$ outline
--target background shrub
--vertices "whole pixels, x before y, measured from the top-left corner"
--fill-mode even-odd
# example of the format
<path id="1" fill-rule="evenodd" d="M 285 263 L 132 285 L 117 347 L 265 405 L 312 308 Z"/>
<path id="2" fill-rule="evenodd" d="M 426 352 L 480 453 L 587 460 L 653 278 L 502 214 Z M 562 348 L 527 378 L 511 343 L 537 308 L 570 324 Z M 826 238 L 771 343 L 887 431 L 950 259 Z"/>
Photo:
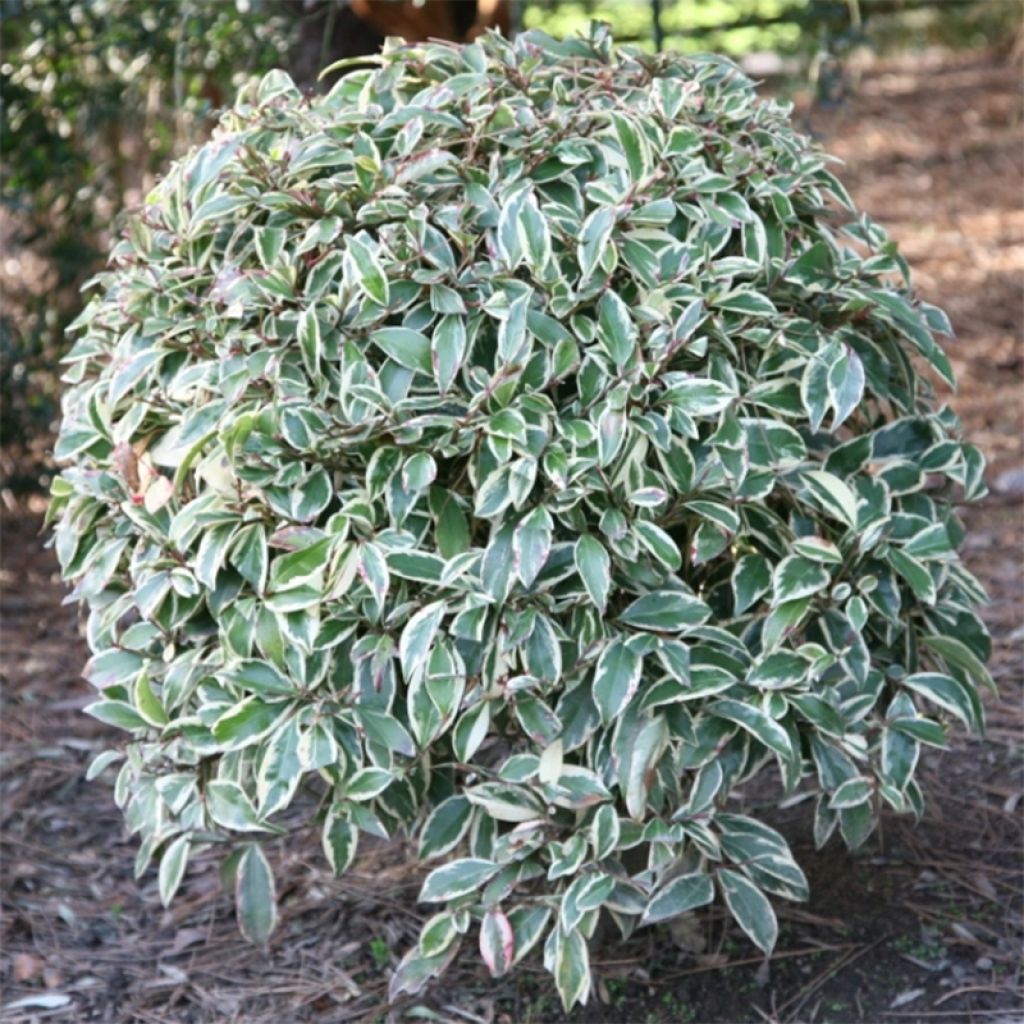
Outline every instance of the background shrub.
<path id="1" fill-rule="evenodd" d="M 540 34 L 388 49 L 373 68 L 348 74 L 323 98 L 306 99 L 278 72 L 241 99 L 214 140 L 174 166 L 113 252 L 114 265 L 77 324 L 57 457 L 71 463 L 54 485 L 57 555 L 88 609 L 89 679 L 103 692 L 90 713 L 132 734 L 124 751 L 100 755 L 95 772 L 124 755 L 115 793 L 141 843 L 139 872 L 158 854 L 161 897 L 169 901 L 196 849 L 243 839 L 230 859 L 243 931 L 262 942 L 275 926 L 274 883 L 262 840 L 316 822 L 335 871 L 351 865 L 361 836 L 412 830 L 430 867 L 420 899 L 440 906 L 394 976 L 393 992 L 413 991 L 450 962 L 472 931 L 493 974 L 504 973 L 540 941 L 566 1007 L 589 994 L 588 942 L 604 909 L 625 933 L 712 902 L 717 889 L 752 942 L 770 951 L 778 928 L 767 894 L 802 900 L 808 887 L 782 836 L 756 818 L 727 810 L 727 799 L 756 775 L 817 792 L 814 837 L 863 843 L 882 805 L 920 814 L 923 798 L 913 776 L 920 744 L 943 745 L 947 714 L 979 727 L 988 637 L 971 609 L 984 595 L 954 554 L 963 533 L 950 501 L 983 493 L 981 454 L 960 440 L 954 414 L 934 403 L 925 368 L 951 384 L 951 368 L 933 334 L 949 332 L 942 312 L 911 297 L 906 267 L 880 227 L 856 211 L 822 155 L 727 60 L 614 52 L 598 27 L 589 38 L 558 42 Z"/>
<path id="2" fill-rule="evenodd" d="M 184 5 L 155 0 L 7 0 L 0 11 L 4 58 L 0 63 L 0 135 L 5 141 L 0 158 L 0 220 L 13 269 L 0 269 L 4 300 L 0 320 L 0 424 L 5 443 L 26 442 L 53 429 L 59 401 L 57 365 L 64 352 L 63 331 L 80 309 L 78 287 L 101 267 L 111 236 L 111 225 L 126 205 L 136 205 L 171 159 L 192 143 L 204 140 L 221 107 L 243 80 L 280 63 L 289 52 L 290 23 L 265 0 L 239 5 L 221 0 L 192 0 Z"/>

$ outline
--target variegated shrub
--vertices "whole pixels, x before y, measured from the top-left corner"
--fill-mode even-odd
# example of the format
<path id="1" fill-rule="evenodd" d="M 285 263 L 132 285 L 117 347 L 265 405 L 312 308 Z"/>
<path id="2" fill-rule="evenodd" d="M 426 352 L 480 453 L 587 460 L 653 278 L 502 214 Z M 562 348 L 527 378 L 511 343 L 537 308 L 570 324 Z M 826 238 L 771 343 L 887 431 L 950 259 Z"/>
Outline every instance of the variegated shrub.
<path id="1" fill-rule="evenodd" d="M 420 898 L 438 910 L 396 972 L 392 991 L 412 991 L 443 970 L 469 940 L 498 975 L 539 946 L 567 1007 L 589 995 L 588 939 L 605 913 L 627 934 L 721 898 L 757 947 L 771 950 L 777 926 L 767 895 L 802 900 L 807 883 L 780 834 L 730 800 L 756 775 L 787 795 L 801 786 L 817 795 L 814 836 L 862 843 L 882 808 L 921 813 L 914 771 L 922 745 L 943 745 L 948 714 L 978 728 L 988 637 L 972 609 L 984 595 L 954 554 L 963 532 L 951 503 L 982 494 L 982 460 L 926 381 L 952 375 L 935 335 L 950 333 L 943 313 L 911 296 L 906 266 L 879 225 L 857 213 L 820 152 L 728 61 L 616 51 L 599 27 L 589 39 L 487 38 L 471 45 L 394 47 L 312 99 L 275 72 L 237 103 L 214 140 L 174 166 L 127 230 L 76 329 L 57 456 L 68 465 L 53 487 L 57 554 L 88 614 L 94 716 L 129 734 L 92 772 L 123 757 L 115 795 L 141 845 L 139 872 L 158 856 L 161 897 L 171 899 L 194 852 L 217 844 L 230 853 L 243 931 L 263 941 L 277 920 L 267 840 L 315 824 L 334 871 L 352 864 L 360 838 L 410 830 L 430 868 Z"/>

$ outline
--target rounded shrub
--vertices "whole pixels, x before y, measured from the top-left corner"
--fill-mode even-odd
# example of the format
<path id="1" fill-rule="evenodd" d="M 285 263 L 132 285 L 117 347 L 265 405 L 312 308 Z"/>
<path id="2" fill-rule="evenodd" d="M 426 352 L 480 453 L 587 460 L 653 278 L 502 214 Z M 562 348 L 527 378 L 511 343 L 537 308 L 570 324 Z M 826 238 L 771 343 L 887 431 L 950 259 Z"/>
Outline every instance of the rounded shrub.
<path id="1" fill-rule="evenodd" d="M 557 41 L 536 33 L 469 44 L 390 47 L 368 68 L 350 70 L 324 98 L 305 97 L 279 72 L 241 99 L 212 141 L 175 165 L 129 226 L 77 327 L 57 455 L 68 464 L 53 488 L 57 554 L 88 614 L 94 716 L 130 733 L 127 744 L 98 758 L 93 774 L 123 756 L 115 795 L 140 843 L 139 872 L 158 856 L 160 896 L 169 900 L 198 849 L 226 844 L 244 933 L 263 941 L 277 920 L 267 840 L 315 824 L 335 872 L 352 864 L 361 837 L 411 831 L 429 868 L 419 899 L 437 909 L 395 974 L 392 992 L 412 991 L 445 968 L 468 937 L 499 975 L 539 944 L 567 1007 L 589 995 L 588 941 L 604 913 L 626 934 L 721 898 L 755 945 L 770 951 L 778 929 L 768 896 L 803 900 L 808 886 L 783 837 L 739 803 L 742 787 L 757 777 L 760 794 L 815 793 L 814 838 L 863 843 L 883 806 L 920 815 L 923 796 L 913 776 L 922 745 L 942 746 L 949 714 L 977 728 L 989 639 L 972 609 L 985 595 L 954 554 L 963 533 L 952 504 L 982 494 L 982 460 L 927 382 L 953 375 L 934 334 L 950 333 L 943 313 L 911 296 L 906 265 L 880 227 L 855 209 L 820 151 L 728 61 L 616 50 L 598 27 L 585 39 Z"/>

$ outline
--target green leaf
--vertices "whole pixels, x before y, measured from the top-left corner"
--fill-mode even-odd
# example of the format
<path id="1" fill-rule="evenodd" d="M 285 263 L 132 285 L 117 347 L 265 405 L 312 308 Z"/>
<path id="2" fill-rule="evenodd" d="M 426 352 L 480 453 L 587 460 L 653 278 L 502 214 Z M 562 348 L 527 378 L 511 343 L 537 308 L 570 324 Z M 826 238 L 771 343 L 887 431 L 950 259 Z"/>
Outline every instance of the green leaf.
<path id="1" fill-rule="evenodd" d="M 446 566 L 445 559 L 436 555 L 420 551 L 394 551 L 387 554 L 387 566 L 391 573 L 402 578 L 435 585 L 440 583 Z"/>
<path id="2" fill-rule="evenodd" d="M 635 821 L 642 821 L 647 811 L 647 800 L 653 780 L 657 778 L 656 767 L 668 741 L 668 727 L 663 715 L 655 715 L 650 719 L 644 722 L 636 733 L 628 750 L 622 760 L 620 768 L 620 787 L 624 790 L 627 810 Z"/>
<path id="3" fill-rule="evenodd" d="M 833 270 L 833 260 L 828 246 L 823 242 L 817 242 L 805 249 L 786 271 L 786 277 L 806 285 L 811 286 L 824 283 Z"/>
<path id="4" fill-rule="evenodd" d="M 763 689 L 782 689 L 794 687 L 805 679 L 811 667 L 810 662 L 802 656 L 790 651 L 776 651 L 764 658 L 756 665 L 747 678 L 748 685 Z"/>
<path id="5" fill-rule="evenodd" d="M 612 290 L 605 290 L 598 304 L 598 338 L 603 348 L 616 365 L 621 367 L 628 361 L 634 350 L 636 330 L 628 308 L 621 298 Z"/>
<path id="6" fill-rule="evenodd" d="M 402 959 L 391 978 L 388 988 L 388 999 L 393 1002 L 402 994 L 414 995 L 421 991 L 431 979 L 437 977 L 451 964 L 459 950 L 462 940 L 458 938 L 442 951 L 432 956 L 423 956 L 418 946 L 411 948 Z"/>
<path id="7" fill-rule="evenodd" d="M 831 796 L 828 806 L 833 810 L 841 810 L 859 805 L 869 800 L 874 792 L 874 788 L 870 779 L 858 776 L 847 780 L 840 785 Z"/>
<path id="8" fill-rule="evenodd" d="M 773 607 L 816 594 L 830 585 L 831 579 L 828 571 L 819 564 L 804 557 L 795 555 L 784 559 L 777 565 L 773 574 Z"/>
<path id="9" fill-rule="evenodd" d="M 433 870 L 427 877 L 418 896 L 419 902 L 441 902 L 458 898 L 478 889 L 497 872 L 499 866 L 492 861 L 479 858 L 461 858 L 449 862 Z"/>
<path id="10" fill-rule="evenodd" d="M 905 299 L 893 290 L 871 289 L 865 293 L 866 298 L 877 304 L 887 313 L 898 330 L 912 341 L 933 367 L 951 387 L 956 385 L 951 365 L 943 350 L 935 341 L 919 312 Z"/>
<path id="11" fill-rule="evenodd" d="M 490 722 L 490 703 L 483 700 L 464 712 L 453 730 L 452 744 L 456 756 L 461 763 L 469 763 L 473 755 L 486 737 Z"/>
<path id="12" fill-rule="evenodd" d="M 527 186 L 520 184 L 512 189 L 504 198 L 497 224 L 496 247 L 501 258 L 508 268 L 514 270 L 522 261 L 524 253 L 524 245 L 523 234 L 520 222 L 520 214 L 529 194 Z"/>
<path id="13" fill-rule="evenodd" d="M 169 720 L 168 715 L 162 704 L 150 685 L 148 672 L 144 671 L 137 676 L 134 688 L 134 703 L 139 713 L 149 725 L 160 728 L 167 724 Z"/>
<path id="14" fill-rule="evenodd" d="M 267 697 L 297 694 L 297 689 L 293 681 L 284 676 L 272 665 L 263 661 L 245 660 L 223 673 L 223 679 L 227 684 L 237 686 L 257 696 Z"/>
<path id="15" fill-rule="evenodd" d="M 838 345 L 831 344 L 807 361 L 800 383 L 801 400 L 808 417 L 810 429 L 815 433 L 820 430 L 830 405 L 829 377 L 832 361 L 837 353 Z"/>
<path id="16" fill-rule="evenodd" d="M 191 837 L 186 833 L 175 838 L 162 853 L 160 861 L 158 885 L 161 902 L 165 907 L 169 905 L 181 883 L 188 861 L 191 844 Z"/>
<path id="17" fill-rule="evenodd" d="M 490 474 L 477 491 L 474 512 L 477 517 L 483 519 L 496 519 L 511 503 L 513 498 L 511 487 L 510 475 L 507 468 L 503 467 Z"/>
<path id="18" fill-rule="evenodd" d="M 546 220 L 538 205 L 535 195 L 531 191 L 525 197 L 519 209 L 517 224 L 519 239 L 528 266 L 536 273 L 543 271 L 552 257 L 552 243 L 551 234 Z"/>
<path id="19" fill-rule="evenodd" d="M 367 246 L 354 236 L 347 237 L 348 250 L 357 270 L 356 281 L 362 291 L 375 302 L 386 307 L 389 302 L 389 288 L 387 276 L 380 262 Z"/>
<path id="20" fill-rule="evenodd" d="M 357 801 L 364 801 L 372 799 L 384 791 L 394 781 L 394 776 L 390 771 L 380 768 L 370 766 L 361 769 L 346 781 L 344 788 L 345 797 L 350 800 Z"/>
<path id="21" fill-rule="evenodd" d="M 281 251 L 286 238 L 286 233 L 282 228 L 261 227 L 254 230 L 254 239 L 259 259 L 264 269 L 271 269 Z"/>
<path id="22" fill-rule="evenodd" d="M 736 723 L 749 732 L 757 739 L 785 760 L 792 758 L 794 754 L 788 733 L 775 721 L 762 711 L 752 705 L 731 699 L 719 699 L 712 704 L 709 710 L 716 716 Z"/>
<path id="23" fill-rule="evenodd" d="M 620 824 L 615 807 L 610 804 L 603 804 L 596 810 L 591 827 L 591 840 L 594 850 L 594 856 L 597 861 L 612 855 L 618 844 L 620 836 Z"/>
<path id="24" fill-rule="evenodd" d="M 812 599 L 808 597 L 784 602 L 774 607 L 764 621 L 761 638 L 764 649 L 769 650 L 775 647 L 794 632 L 799 626 L 809 610 Z"/>
<path id="25" fill-rule="evenodd" d="M 530 588 L 547 560 L 551 549 L 553 522 L 550 513 L 543 507 L 538 507 L 525 516 L 516 527 L 513 536 L 513 550 L 516 572 L 525 587 Z"/>
<path id="26" fill-rule="evenodd" d="M 953 546 L 944 523 L 934 523 L 913 536 L 903 549 L 906 554 L 920 560 L 944 560 L 953 554 Z"/>
<path id="27" fill-rule="evenodd" d="M 750 939 L 767 955 L 772 952 L 778 935 L 777 920 L 772 906 L 758 887 L 738 871 L 722 867 L 716 874 L 730 913 Z"/>
<path id="28" fill-rule="evenodd" d="M 87 664 L 83 672 L 84 677 L 95 687 L 101 690 L 114 685 L 128 686 L 137 672 L 142 668 L 144 661 L 140 655 L 131 651 L 115 649 L 108 649 L 94 656 Z M 146 724 L 140 721 L 139 726 Z"/>
<path id="29" fill-rule="evenodd" d="M 249 798 L 237 783 L 226 780 L 213 780 L 205 787 L 204 798 L 211 817 L 216 824 L 226 829 L 245 832 L 266 830 L 266 826 L 261 823 Z"/>
<path id="30" fill-rule="evenodd" d="M 498 329 L 498 358 L 512 363 L 523 358 L 528 346 L 527 323 L 532 294 L 532 290 L 527 286 L 522 286 L 517 291 L 517 296 L 509 304 L 506 315 L 500 319 Z"/>
<path id="31" fill-rule="evenodd" d="M 258 813 L 261 818 L 266 818 L 289 804 L 303 776 L 299 756 L 300 734 L 296 718 L 292 718 L 274 733 L 267 745 L 261 761 L 257 781 Z"/>
<path id="32" fill-rule="evenodd" d="M 749 418 L 741 418 L 739 422 L 745 434 L 745 447 L 753 467 L 778 470 L 799 464 L 806 458 L 807 452 L 805 444 L 799 433 L 791 427 L 783 423 L 767 419 Z"/>
<path id="33" fill-rule="evenodd" d="M 817 536 L 796 538 L 793 543 L 793 548 L 795 553 L 805 558 L 825 564 L 838 565 L 842 564 L 843 559 L 840 550 L 832 542 Z"/>
<path id="34" fill-rule="evenodd" d="M 598 464 L 603 468 L 611 465 L 621 450 L 630 430 L 629 424 L 623 413 L 611 407 L 606 407 L 599 416 L 597 425 L 599 456 Z"/>
<path id="35" fill-rule="evenodd" d="M 409 685 L 421 677 L 426 668 L 427 657 L 447 608 L 445 601 L 438 601 L 427 605 L 411 617 L 402 632 L 399 644 L 400 661 L 403 673 Z"/>
<path id="36" fill-rule="evenodd" d="M 614 211 L 608 207 L 600 207 L 591 213 L 583 223 L 577 250 L 577 259 L 582 279 L 587 279 L 593 274 L 609 242 L 615 221 Z"/>
<path id="37" fill-rule="evenodd" d="M 716 303 L 717 307 L 723 310 L 756 317 L 771 317 L 778 312 L 773 303 L 765 296 L 759 293 L 750 291 L 739 291 L 720 299 Z"/>
<path id="38" fill-rule="evenodd" d="M 425 957 L 432 957 L 444 952 L 458 937 L 455 914 L 448 912 L 441 912 L 430 918 L 421 929 L 419 941 L 419 950 Z"/>
<path id="39" fill-rule="evenodd" d="M 708 417 L 718 414 L 729 406 L 736 396 L 728 386 L 712 378 L 692 377 L 684 378 L 676 376 L 664 397 L 669 404 L 695 418 Z"/>
<path id="40" fill-rule="evenodd" d="M 832 514 L 851 528 L 856 527 L 858 519 L 857 508 L 858 502 L 853 492 L 843 480 L 831 473 L 821 470 L 812 470 L 803 472 L 802 477 L 828 513 Z"/>
<path id="41" fill-rule="evenodd" d="M 193 231 L 210 220 L 221 220 L 225 218 L 247 204 L 248 200 L 245 196 L 231 195 L 222 192 L 205 200 L 196 210 L 191 219 L 191 227 Z"/>
<path id="42" fill-rule="evenodd" d="M 298 338 L 303 360 L 307 371 L 312 377 L 316 377 L 319 373 L 320 362 L 323 355 L 323 344 L 321 327 L 314 308 L 307 308 L 300 315 L 298 325 Z"/>
<path id="43" fill-rule="evenodd" d="M 419 492 L 424 490 L 435 480 L 437 473 L 437 467 L 434 458 L 426 452 L 420 452 L 407 459 L 403 466 L 401 478 L 404 489 L 411 492 Z"/>
<path id="44" fill-rule="evenodd" d="M 656 892 L 649 902 L 642 916 L 641 924 L 652 924 L 667 920 L 712 902 L 714 898 L 714 887 L 710 876 L 701 872 L 696 872 L 675 877 Z"/>
<path id="45" fill-rule="evenodd" d="M 442 317 L 433 331 L 431 343 L 431 356 L 435 378 L 442 393 L 446 393 L 451 387 L 462 364 L 466 348 L 466 335 L 465 322 L 461 316 L 451 314 Z"/>
<path id="46" fill-rule="evenodd" d="M 322 833 L 322 843 L 325 855 L 335 875 L 342 875 L 354 861 L 358 847 L 359 830 L 336 808 L 332 807 L 324 822 Z"/>
<path id="47" fill-rule="evenodd" d="M 612 876 L 595 872 L 590 872 L 577 875 L 563 895 L 560 916 L 561 928 L 569 932 L 574 931 L 579 925 L 585 913 L 599 907 L 614 888 L 615 880 Z"/>
<path id="48" fill-rule="evenodd" d="M 452 851 L 464 837 L 472 820 L 473 806 L 464 795 L 455 795 L 441 801 L 428 817 L 420 833 L 419 848 L 418 852 L 421 859 L 430 859 L 446 855 Z"/>
<path id="49" fill-rule="evenodd" d="M 235 750 L 250 746 L 262 739 L 276 726 L 286 712 L 289 705 L 282 703 L 267 703 L 255 696 L 246 699 L 221 715 L 213 724 L 212 731 L 215 740 L 229 749 Z"/>
<path id="50" fill-rule="evenodd" d="M 917 599 L 928 605 L 934 605 L 937 598 L 937 590 L 930 571 L 920 562 L 899 548 L 890 545 L 886 557 L 889 564 L 907 583 Z"/>
<path id="51" fill-rule="evenodd" d="M 512 909 L 508 915 L 514 936 L 514 963 L 520 962 L 538 942 L 544 931 L 551 916 L 551 909 L 541 906 L 520 905 Z"/>
<path id="52" fill-rule="evenodd" d="M 408 369 L 421 372 L 428 375 L 433 373 L 430 340 L 419 331 L 401 327 L 390 327 L 376 330 L 371 335 L 372 342 L 398 364 Z"/>
<path id="53" fill-rule="evenodd" d="M 749 554 L 741 557 L 737 562 L 731 578 L 731 584 L 734 597 L 734 614 L 740 615 L 753 606 L 771 587 L 771 566 L 767 559 L 758 554 Z"/>
<path id="54" fill-rule="evenodd" d="M 242 528 L 236 536 L 228 557 L 230 561 L 246 581 L 250 583 L 258 593 L 262 593 L 266 584 L 269 560 L 266 533 L 262 525 L 254 523 Z"/>
<path id="55" fill-rule="evenodd" d="M 449 560 L 469 548 L 469 530 L 466 518 L 454 496 L 447 490 L 435 486 L 430 489 L 428 498 L 431 512 L 436 521 L 436 539 L 441 556 Z"/>
<path id="56" fill-rule="evenodd" d="M 524 787 L 497 783 L 482 783 L 466 790 L 466 796 L 475 805 L 483 809 L 489 816 L 497 821 L 518 823 L 537 819 L 543 812 L 536 799 Z"/>
<path id="57" fill-rule="evenodd" d="M 923 743 L 928 744 L 940 749 L 946 749 L 948 746 L 946 729 L 942 724 L 922 717 L 915 717 L 911 718 L 894 718 L 889 724 L 894 731 Z"/>
<path id="58" fill-rule="evenodd" d="M 996 689 L 991 675 L 979 657 L 959 639 L 949 636 L 924 636 L 920 641 L 923 646 L 936 653 L 950 665 L 963 669 L 970 677 L 980 684 L 986 685 L 993 693 Z"/>
<path id="59" fill-rule="evenodd" d="M 677 591 L 657 591 L 642 596 L 630 604 L 620 617 L 626 624 L 642 629 L 664 632 L 680 632 L 702 624 L 711 614 L 710 608 L 697 598 Z"/>
<path id="60" fill-rule="evenodd" d="M 458 163 L 458 157 L 450 150 L 438 148 L 419 151 L 404 162 L 395 179 L 398 185 L 404 185 L 417 180 L 435 175 L 437 171 Z"/>
<path id="61" fill-rule="evenodd" d="M 276 591 L 293 588 L 301 584 L 307 584 L 315 586 L 330 559 L 333 542 L 333 538 L 323 538 L 307 547 L 288 553 L 273 560 L 270 571 L 270 588 Z"/>
<path id="62" fill-rule="evenodd" d="M 586 534 L 579 538 L 574 548 L 574 561 L 591 601 L 604 615 L 611 586 L 611 564 L 609 555 L 599 540 L 592 535 Z"/>
<path id="63" fill-rule="evenodd" d="M 904 791 L 914 774 L 920 754 L 920 744 L 913 738 L 906 735 L 894 728 L 884 730 L 882 745 L 881 778 L 900 792 Z"/>
<path id="64" fill-rule="evenodd" d="M 410 757 L 417 755 L 415 743 L 404 726 L 391 714 L 367 705 L 358 705 L 353 710 L 367 737 L 395 753 Z"/>
<path id="65" fill-rule="evenodd" d="M 633 524 L 632 529 L 640 543 L 655 559 L 671 571 L 676 571 L 682 566 L 682 557 L 674 540 L 664 530 L 653 523 L 639 519 Z"/>
<path id="66" fill-rule="evenodd" d="M 648 146 L 642 129 L 625 116 L 614 112 L 612 118 L 618 140 L 626 157 L 631 179 L 636 183 L 649 172 L 650 155 Z"/>
<path id="67" fill-rule="evenodd" d="M 236 907 L 239 927 L 243 935 L 251 942 L 263 945 L 276 927 L 278 918 L 274 880 L 270 866 L 260 846 L 251 843 L 244 850 L 236 871 Z"/>
<path id="68" fill-rule="evenodd" d="M 873 830 L 878 820 L 869 802 L 864 802 L 852 807 L 848 807 L 838 812 L 840 820 L 840 829 L 844 840 L 850 849 L 855 849 L 862 845 Z"/>
<path id="69" fill-rule="evenodd" d="M 491 435 L 508 439 L 523 444 L 527 442 L 527 424 L 521 413 L 514 409 L 505 408 L 495 413 L 487 420 L 487 430 Z"/>
<path id="70" fill-rule="evenodd" d="M 865 374 L 862 362 L 856 352 L 848 348 L 828 371 L 828 390 L 831 402 L 835 411 L 831 429 L 835 432 L 857 407 L 863 398 L 865 385 Z"/>
<path id="71" fill-rule="evenodd" d="M 564 842 L 551 842 L 547 848 L 551 858 L 547 874 L 548 879 L 552 880 L 576 874 L 586 858 L 587 852 L 586 838 L 578 832 Z M 613 812 L 615 808 L 608 807 Z"/>
<path id="72" fill-rule="evenodd" d="M 596 665 L 593 688 L 593 697 L 600 713 L 602 722 L 606 724 L 614 720 L 629 703 L 639 684 L 643 659 L 635 653 L 622 640 L 615 640 L 604 649 Z"/>
<path id="73" fill-rule="evenodd" d="M 85 774 L 86 781 L 91 781 L 101 775 L 108 767 L 122 759 L 124 755 L 118 750 L 101 751 L 90 763 Z"/>
<path id="74" fill-rule="evenodd" d="M 589 955 L 586 941 L 578 931 L 571 931 L 567 934 L 559 930 L 556 941 L 554 971 L 556 984 L 565 1012 L 568 1013 L 576 1003 L 586 1004 L 590 989 L 590 978 Z"/>
<path id="75" fill-rule="evenodd" d="M 900 684 L 920 694 L 939 706 L 957 716 L 971 729 L 977 729 L 981 726 L 980 704 L 973 700 L 965 686 L 950 676 L 938 673 L 923 672 L 910 675 L 900 680 Z"/>

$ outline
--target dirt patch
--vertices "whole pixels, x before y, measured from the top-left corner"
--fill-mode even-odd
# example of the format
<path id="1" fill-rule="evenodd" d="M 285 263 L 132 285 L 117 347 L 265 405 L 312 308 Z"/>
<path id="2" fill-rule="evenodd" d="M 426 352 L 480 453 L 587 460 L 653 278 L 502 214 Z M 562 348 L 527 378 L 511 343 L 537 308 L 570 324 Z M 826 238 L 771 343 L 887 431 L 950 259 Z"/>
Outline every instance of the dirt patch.
<path id="1" fill-rule="evenodd" d="M 808 848 L 809 804 L 767 811 L 790 839 L 811 880 L 811 903 L 779 907 L 782 933 L 776 954 L 766 963 L 716 909 L 699 919 L 700 954 L 677 947 L 668 931 L 646 929 L 630 942 L 595 950 L 595 997 L 569 1019 L 578 1022 L 1002 1022 L 1021 1021 L 1022 877 L 1021 793 L 1024 788 L 1022 569 L 1024 475 L 1021 332 L 1024 271 L 1020 68 L 973 55 L 885 62 L 864 75 L 856 99 L 836 113 L 810 115 L 809 125 L 848 165 L 842 174 L 860 205 L 889 227 L 913 266 L 922 295 L 949 310 L 959 336 L 951 351 L 961 385 L 951 402 L 991 461 L 992 497 L 967 513 L 967 561 L 993 597 L 984 615 L 996 641 L 992 665 L 1001 696 L 988 702 L 989 734 L 925 759 L 922 776 L 930 807 L 920 827 L 890 816 L 864 849 L 852 855 L 835 842 L 819 853 Z M 547 977 L 535 963 L 506 981 L 493 982 L 470 961 L 418 1000 L 387 1008 L 388 972 L 419 930 L 418 874 L 401 843 L 365 847 L 354 871 L 337 881 L 326 872 L 315 838 L 277 849 L 283 920 L 267 951 L 241 941 L 214 863 L 195 865 L 171 909 L 160 908 L 153 873 L 133 878 L 135 847 L 104 783 L 83 781 L 90 758 L 118 737 L 80 713 L 93 694 L 78 673 L 87 656 L 52 557 L 39 535 L 41 499 L 17 500 L 7 491 L 3 526 L 2 603 L 3 698 L 0 812 L 3 894 L 0 1020 L 215 1022 L 369 1021 L 387 1018 L 518 1023 L 564 1020 Z"/>

